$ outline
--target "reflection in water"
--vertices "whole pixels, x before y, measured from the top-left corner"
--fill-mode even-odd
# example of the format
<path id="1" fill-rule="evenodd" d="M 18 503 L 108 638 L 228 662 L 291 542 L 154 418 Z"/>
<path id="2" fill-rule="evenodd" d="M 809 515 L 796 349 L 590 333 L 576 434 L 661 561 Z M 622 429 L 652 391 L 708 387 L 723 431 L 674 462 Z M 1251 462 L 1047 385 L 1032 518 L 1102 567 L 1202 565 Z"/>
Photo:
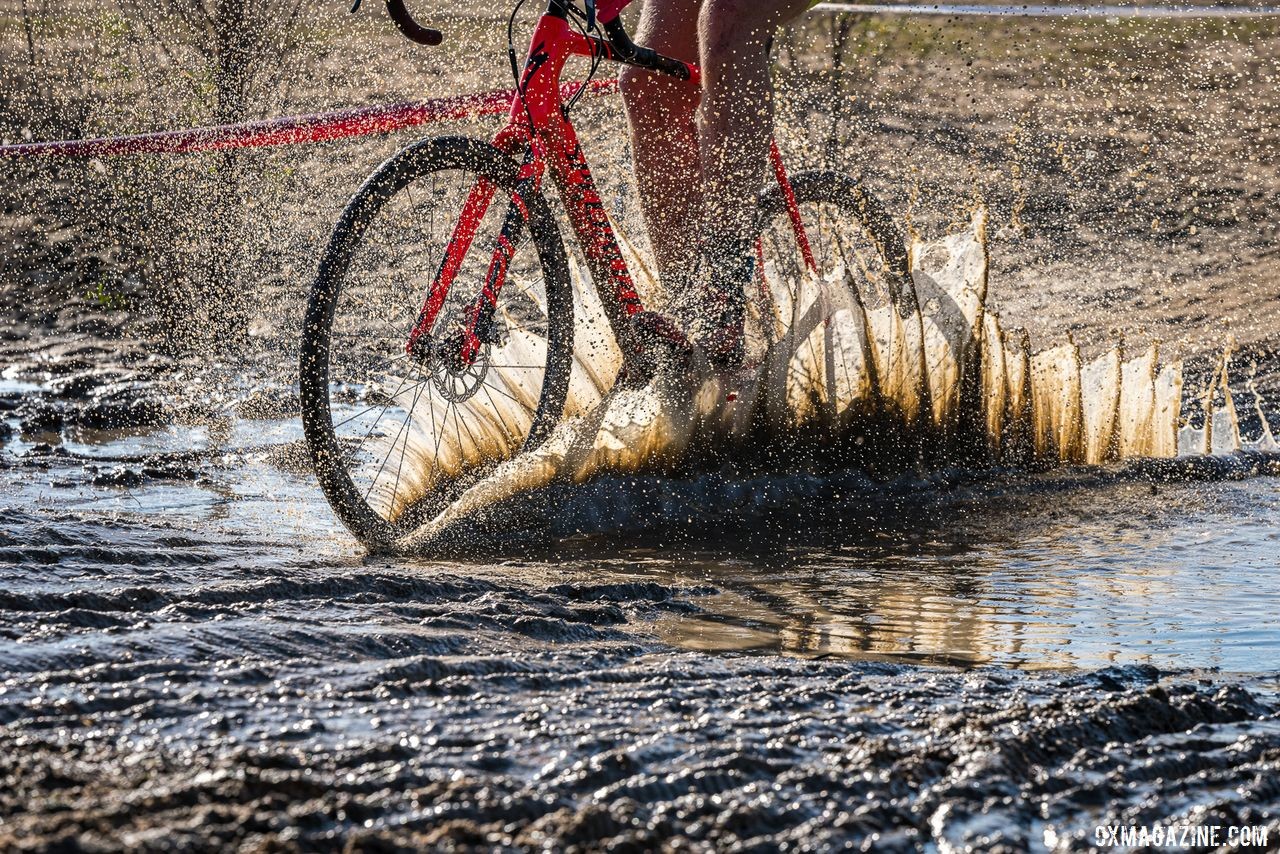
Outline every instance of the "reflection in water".
<path id="1" fill-rule="evenodd" d="M 1280 576 L 1276 573 L 1280 531 L 1275 523 L 1280 481 L 1267 477 L 1247 482 L 1162 486 L 1155 497 L 1149 483 L 1080 487 L 1058 478 L 973 487 L 859 515 L 854 507 L 842 521 L 829 512 L 804 530 L 779 528 L 758 537 L 755 558 L 726 561 L 726 553 L 704 548 L 647 555 L 647 572 L 713 584 L 721 593 L 701 604 L 708 613 L 663 622 L 661 632 L 672 643 L 703 650 L 757 650 L 964 665 L 993 663 L 1038 667 L 1100 666 L 1113 663 L 1148 662 L 1167 667 L 1220 667 L 1231 672 L 1264 669 L 1280 650 Z"/>

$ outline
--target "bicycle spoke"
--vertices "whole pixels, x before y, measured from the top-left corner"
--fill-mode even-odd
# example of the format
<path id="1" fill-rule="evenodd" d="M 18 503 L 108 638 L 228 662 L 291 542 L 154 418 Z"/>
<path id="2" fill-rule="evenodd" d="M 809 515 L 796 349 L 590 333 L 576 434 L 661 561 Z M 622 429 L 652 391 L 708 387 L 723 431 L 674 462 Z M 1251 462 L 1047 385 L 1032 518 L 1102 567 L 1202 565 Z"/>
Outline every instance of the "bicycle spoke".
<path id="1" fill-rule="evenodd" d="M 396 481 L 391 500 L 391 508 L 394 508 L 395 495 L 398 491 L 398 485 L 403 464 L 404 454 L 407 454 L 407 445 L 410 432 L 407 428 L 415 410 L 421 391 L 420 385 L 407 411 L 406 416 L 381 463 L 378 470 L 372 478 L 363 499 L 367 502 L 368 497 L 385 467 L 387 461 L 394 450 L 401 434 L 405 434 L 405 450 L 401 456 L 397 471 Z"/>
<path id="2" fill-rule="evenodd" d="M 405 456 L 407 456 L 407 447 L 410 433 L 406 430 L 404 445 L 398 464 L 394 486 L 388 512 L 389 514 L 394 511 L 396 498 L 398 494 L 398 487 L 401 477 Z M 418 393 L 415 393 L 415 397 L 413 405 L 409 412 L 413 413 L 416 409 L 418 397 Z M 406 424 L 408 423 L 408 419 L 406 419 Z M 394 442 L 392 447 L 394 451 Z"/>
<path id="3" fill-rule="evenodd" d="M 378 469 L 371 478 L 368 486 L 363 497 L 366 503 L 372 490 L 385 467 L 386 463 L 401 435 L 405 430 L 412 416 L 412 411 L 410 408 L 392 440 L 389 450 L 385 456 L 384 456 Z"/>
<path id="4" fill-rule="evenodd" d="M 340 427 L 361 416 L 378 408 L 379 404 L 374 404 L 359 412 L 340 422 L 333 424 L 335 431 Z"/>
<path id="5" fill-rule="evenodd" d="M 375 403 L 365 409 L 333 425 L 335 431 L 340 427 L 371 411 L 378 408 L 380 404 Z M 384 404 L 381 404 L 385 410 L 395 398 L 393 398 Z M 402 385 L 405 380 L 401 380 Z M 397 394 L 399 389 L 398 387 Z M 379 420 L 381 415 L 380 413 Z"/>
<path id="6" fill-rule="evenodd" d="M 464 422 L 462 422 L 459 416 L 455 414 L 455 421 L 462 424 L 463 429 L 465 429 L 474 446 L 477 450 L 480 448 L 480 444 L 476 439 L 469 426 Z M 460 406 L 456 409 L 461 410 Z"/>
<path id="7" fill-rule="evenodd" d="M 369 439 L 373 431 L 387 410 L 395 401 L 397 396 L 407 380 L 402 378 L 400 384 L 383 406 L 381 411 L 378 416 L 360 441 L 359 446 L 363 447 L 364 443 Z"/>
<path id="8" fill-rule="evenodd" d="M 506 422 L 501 419 L 497 405 L 489 391 L 487 384 L 481 384 L 481 390 L 484 391 L 486 397 L 489 401 L 489 404 L 499 422 L 503 425 L 504 431 L 508 439 L 514 438 L 511 434 L 510 430 L 506 428 Z"/>
<path id="9" fill-rule="evenodd" d="M 523 407 L 528 411 L 533 411 L 535 410 L 522 401 L 516 398 L 507 392 L 495 386 L 489 386 L 495 391 L 511 400 L 515 403 Z"/>
<path id="10" fill-rule="evenodd" d="M 545 318 L 545 311 L 543 306 L 544 300 L 540 300 L 536 293 L 531 292 L 528 286 L 521 283 L 518 279 L 508 276 L 508 281 L 515 281 L 517 286 L 533 305 L 543 312 Z M 545 291 L 545 279 L 539 279 L 538 282 L 542 283 Z"/>
<path id="11" fill-rule="evenodd" d="M 799 280 L 790 274 L 789 270 L 782 269 L 788 256 L 784 251 L 780 242 L 777 229 L 771 229 L 768 233 L 769 244 L 772 249 L 782 285 L 790 282 L 797 286 Z M 782 306 L 776 306 L 777 300 L 776 296 L 774 299 L 777 315 L 784 324 L 784 333 L 791 328 L 795 315 L 798 290 L 794 287 L 787 290 L 787 296 L 789 303 L 785 310 L 790 314 L 791 319 L 782 318 Z"/>
<path id="12" fill-rule="evenodd" d="M 458 412 L 460 408 L 457 404 L 452 404 L 451 408 L 454 414 L 455 426 L 455 432 L 458 442 L 459 455 L 460 461 L 465 457 L 464 451 L 462 443 L 461 431 L 459 427 L 460 419 Z"/>
<path id="13" fill-rule="evenodd" d="M 435 412 L 435 405 L 429 407 L 431 414 L 433 426 L 433 431 L 436 435 L 436 441 L 433 453 L 433 460 L 439 468 L 439 454 L 444 432 L 444 426 L 447 422 L 448 412 L 437 422 Z"/>

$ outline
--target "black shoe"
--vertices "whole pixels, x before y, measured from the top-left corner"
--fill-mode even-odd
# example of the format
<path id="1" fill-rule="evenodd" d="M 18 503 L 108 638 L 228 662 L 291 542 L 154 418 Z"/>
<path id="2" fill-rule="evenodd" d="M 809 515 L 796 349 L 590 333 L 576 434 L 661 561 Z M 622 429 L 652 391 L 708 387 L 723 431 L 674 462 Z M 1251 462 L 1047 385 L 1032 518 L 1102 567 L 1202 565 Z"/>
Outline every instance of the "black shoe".
<path id="1" fill-rule="evenodd" d="M 642 311 L 633 316 L 630 320 L 634 345 L 632 357 L 624 368 L 623 382 L 630 384 L 647 382 L 661 370 L 686 370 L 692 360 L 694 348 L 682 329 L 668 316 L 652 311 Z"/>

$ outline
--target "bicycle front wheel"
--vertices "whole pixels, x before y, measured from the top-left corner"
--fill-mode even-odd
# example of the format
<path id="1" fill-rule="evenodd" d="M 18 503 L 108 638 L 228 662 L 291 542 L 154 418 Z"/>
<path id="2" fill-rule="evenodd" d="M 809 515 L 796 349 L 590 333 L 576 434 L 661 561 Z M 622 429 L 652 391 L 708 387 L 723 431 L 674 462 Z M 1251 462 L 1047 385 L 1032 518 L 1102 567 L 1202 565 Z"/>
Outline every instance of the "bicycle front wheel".
<path id="1" fill-rule="evenodd" d="M 300 353 L 300 387 L 304 430 L 318 480 L 340 520 L 370 548 L 384 547 L 439 511 L 469 483 L 503 459 L 542 443 L 561 416 L 568 387 L 573 345 L 572 296 L 564 247 L 545 199 L 535 192 L 521 195 L 527 215 L 525 238 L 517 243 L 479 353 L 462 361 L 450 345 L 467 322 L 468 309 L 481 293 L 518 180 L 518 165 L 487 142 L 449 137 L 426 140 L 405 149 L 381 165 L 346 206 L 323 256 L 306 311 Z M 405 348 L 469 195 L 480 181 L 496 188 L 425 343 Z"/>

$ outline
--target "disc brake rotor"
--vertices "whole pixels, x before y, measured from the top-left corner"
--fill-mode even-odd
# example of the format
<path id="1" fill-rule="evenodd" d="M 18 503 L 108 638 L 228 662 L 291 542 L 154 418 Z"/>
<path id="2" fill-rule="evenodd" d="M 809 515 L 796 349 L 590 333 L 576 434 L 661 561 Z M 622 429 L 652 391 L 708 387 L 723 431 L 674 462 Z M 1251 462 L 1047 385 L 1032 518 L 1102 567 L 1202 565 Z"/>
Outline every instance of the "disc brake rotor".
<path id="1" fill-rule="evenodd" d="M 484 343 L 469 365 L 454 365 L 453 360 L 438 355 L 431 360 L 429 368 L 432 383 L 443 397 L 453 403 L 461 403 L 469 399 L 479 392 L 487 375 L 491 361 L 490 350 L 492 345 Z"/>

